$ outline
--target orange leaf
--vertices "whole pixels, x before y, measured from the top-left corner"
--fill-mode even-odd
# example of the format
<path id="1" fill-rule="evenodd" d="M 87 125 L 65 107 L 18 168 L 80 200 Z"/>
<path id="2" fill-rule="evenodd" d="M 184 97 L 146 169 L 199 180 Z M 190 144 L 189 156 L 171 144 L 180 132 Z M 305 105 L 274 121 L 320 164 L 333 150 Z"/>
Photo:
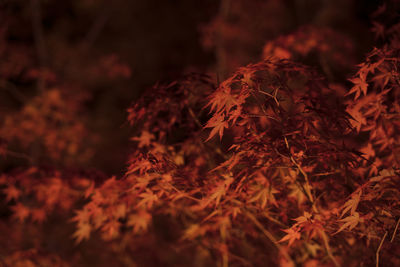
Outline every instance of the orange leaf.
<path id="1" fill-rule="evenodd" d="M 356 93 L 355 98 L 356 99 L 357 99 L 361 92 L 365 95 L 367 94 L 367 89 L 368 85 L 365 80 L 357 77 L 358 78 L 349 79 L 354 85 L 348 94 Z"/>
<path id="2" fill-rule="evenodd" d="M 20 197 L 21 193 L 21 191 L 13 185 L 11 185 L 9 186 L 3 190 L 6 196 L 6 201 L 8 202 L 12 200 L 16 200 Z"/>
<path id="3" fill-rule="evenodd" d="M 220 137 L 221 140 L 222 138 L 224 129 L 229 127 L 228 122 L 223 118 L 226 117 L 222 114 L 217 114 L 211 118 L 206 125 L 205 128 L 213 128 L 210 133 L 209 137 L 205 140 L 208 141 L 214 136 L 218 133 Z"/>
<path id="4" fill-rule="evenodd" d="M 79 223 L 78 225 L 78 229 L 74 232 L 73 237 L 76 239 L 75 242 L 77 244 L 85 240 L 89 239 L 91 230 L 92 230 L 92 226 L 88 223 Z"/>
<path id="5" fill-rule="evenodd" d="M 289 241 L 288 246 L 291 246 L 295 240 L 297 240 L 301 238 L 301 233 L 300 235 L 299 229 L 297 229 L 290 228 L 288 229 L 282 230 L 287 233 L 279 242 Z"/>
<path id="6" fill-rule="evenodd" d="M 360 218 L 359 214 L 358 212 L 354 212 L 354 214 L 347 217 L 338 221 L 343 222 L 345 223 L 340 227 L 340 229 L 333 234 L 336 234 L 342 231 L 347 228 L 349 229 L 347 230 L 352 230 L 358 223 L 363 221 L 363 218 Z"/>
<path id="7" fill-rule="evenodd" d="M 20 203 L 19 203 L 12 207 L 12 209 L 14 213 L 14 217 L 18 219 L 21 223 L 22 222 L 30 215 L 30 211 L 29 208 Z"/>
<path id="8" fill-rule="evenodd" d="M 46 218 L 46 213 L 44 209 L 36 208 L 38 209 L 33 209 L 31 213 L 32 219 L 35 222 L 42 223 Z"/>
<path id="9" fill-rule="evenodd" d="M 352 215 L 354 214 L 360 200 L 361 195 L 362 191 L 360 190 L 359 189 L 358 194 L 353 194 L 351 199 L 348 200 L 343 206 L 343 210 L 340 217 L 344 217 L 343 216 L 346 212 L 350 210 L 350 215 Z"/>
<path id="10" fill-rule="evenodd" d="M 144 211 L 142 211 L 137 214 L 131 214 L 128 219 L 127 224 L 128 226 L 132 226 L 133 227 L 133 231 L 134 233 L 138 233 L 142 231 L 146 231 L 150 222 L 152 218 L 150 214 Z"/>

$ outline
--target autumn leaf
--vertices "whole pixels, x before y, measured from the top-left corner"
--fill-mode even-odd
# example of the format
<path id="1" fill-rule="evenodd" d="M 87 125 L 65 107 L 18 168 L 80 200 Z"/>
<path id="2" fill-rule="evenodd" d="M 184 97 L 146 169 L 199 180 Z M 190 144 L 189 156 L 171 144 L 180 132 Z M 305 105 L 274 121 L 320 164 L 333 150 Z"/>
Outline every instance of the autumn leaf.
<path id="1" fill-rule="evenodd" d="M 303 216 L 300 216 L 294 219 L 297 223 L 296 224 L 300 225 L 304 223 L 309 221 L 311 218 L 312 216 L 313 215 L 308 212 L 306 211 L 305 210 Z"/>
<path id="2" fill-rule="evenodd" d="M 360 132 L 363 125 L 366 125 L 367 121 L 364 115 L 361 111 L 356 108 L 348 108 L 346 111 L 351 115 L 352 119 L 350 119 L 351 124 L 355 127 L 358 133 Z"/>
<path id="3" fill-rule="evenodd" d="M 3 191 L 6 196 L 6 201 L 8 202 L 12 200 L 16 200 L 20 197 L 21 193 L 21 191 L 13 185 L 9 185 L 7 188 L 3 189 Z"/>
<path id="4" fill-rule="evenodd" d="M 31 213 L 30 209 L 21 203 L 17 203 L 16 205 L 12 207 L 13 212 L 14 212 L 13 216 L 21 222 L 23 222 Z"/>
<path id="5" fill-rule="evenodd" d="M 266 187 L 268 188 L 264 188 L 258 191 L 252 198 L 248 200 L 248 203 L 259 201 L 262 209 L 266 207 L 267 203 L 269 202 L 275 206 L 276 208 L 278 205 L 278 204 L 274 196 L 274 194 L 280 193 L 276 189 L 271 186 Z"/>
<path id="6" fill-rule="evenodd" d="M 371 143 L 368 143 L 367 146 L 364 147 L 360 149 L 360 153 L 361 152 L 365 155 L 367 159 L 373 158 L 375 155 L 375 149 L 374 151 L 373 147 Z"/>
<path id="7" fill-rule="evenodd" d="M 299 229 L 295 228 L 291 228 L 283 230 L 286 234 L 287 233 L 279 242 L 283 242 L 288 241 L 288 246 L 290 247 L 294 242 L 295 241 L 300 239 L 301 237 L 301 235 Z"/>
<path id="8" fill-rule="evenodd" d="M 289 184 L 288 187 L 291 190 L 288 196 L 288 197 L 292 198 L 297 201 L 297 203 L 299 207 L 306 201 L 306 197 L 302 190 L 301 189 L 299 185 L 295 184 Z"/>
<path id="9" fill-rule="evenodd" d="M 127 208 L 125 204 L 123 203 L 118 205 L 115 208 L 115 209 L 113 213 L 114 213 L 114 217 L 117 219 L 125 218 L 127 212 Z"/>
<path id="10" fill-rule="evenodd" d="M 138 141 L 138 147 L 140 148 L 144 147 L 148 147 L 152 142 L 152 140 L 156 137 L 151 133 L 149 132 L 144 130 L 139 137 L 132 137 L 131 140 L 136 141 Z"/>
<path id="11" fill-rule="evenodd" d="M 317 254 L 320 249 L 321 251 L 321 246 L 316 243 L 306 243 L 306 247 L 308 251 L 311 255 L 313 257 L 315 257 Z"/>
<path id="12" fill-rule="evenodd" d="M 118 235 L 119 237 L 120 232 L 119 230 L 121 226 L 121 224 L 119 221 L 115 220 L 111 220 L 104 224 L 101 230 L 102 231 L 102 235 L 105 240 L 110 240 L 116 238 Z"/>
<path id="13" fill-rule="evenodd" d="M 350 211 L 350 215 L 353 215 L 355 212 L 359 203 L 362 192 L 361 190 L 358 190 L 358 193 L 353 193 L 351 199 L 350 199 L 344 204 L 342 208 L 343 208 L 342 212 L 340 217 L 344 217 L 342 216 L 348 211 Z"/>
<path id="14" fill-rule="evenodd" d="M 224 111 L 229 112 L 236 102 L 235 98 L 233 97 L 231 93 L 230 84 L 232 82 L 229 78 L 228 80 L 224 81 L 217 90 L 213 94 L 209 102 L 205 107 L 211 106 L 210 107 L 210 112 L 220 113 Z"/>
<path id="15" fill-rule="evenodd" d="M 219 182 L 217 187 L 213 191 L 211 195 L 206 198 L 203 199 L 201 203 L 201 206 L 205 207 L 210 204 L 210 203 L 215 201 L 215 206 L 218 206 L 220 202 L 222 197 L 226 194 L 227 190 L 233 181 L 233 179 L 229 174 L 227 175 L 223 175 L 224 179 L 223 181 Z"/>
<path id="16" fill-rule="evenodd" d="M 338 221 L 345 223 L 340 227 L 338 231 L 337 231 L 332 235 L 334 235 L 348 228 L 348 230 L 351 230 L 358 225 L 359 222 L 363 222 L 363 218 L 360 218 L 359 214 L 358 212 L 354 212 L 353 214 Z"/>
<path id="17" fill-rule="evenodd" d="M 215 168 L 210 171 L 213 172 L 222 168 L 226 167 L 228 171 L 230 171 L 240 162 L 242 155 L 246 152 L 237 152 L 239 153 L 234 153 L 229 159 L 222 163 L 218 166 Z"/>
<path id="18" fill-rule="evenodd" d="M 72 218 L 71 219 L 72 222 L 82 223 L 86 223 L 90 221 L 91 214 L 90 213 L 88 210 L 89 209 L 84 209 L 80 210 L 77 210 L 75 211 L 76 215 Z"/>
<path id="19" fill-rule="evenodd" d="M 384 25 L 375 21 L 372 22 L 373 26 L 371 30 L 375 33 L 375 37 L 378 38 L 383 38 L 385 34 L 385 29 Z"/>
<path id="20" fill-rule="evenodd" d="M 359 77 L 355 77 L 357 78 L 349 79 L 354 85 L 351 89 L 347 94 L 349 95 L 353 93 L 357 93 L 356 94 L 354 99 L 357 99 L 360 95 L 361 91 L 365 96 L 367 94 L 367 90 L 368 84 L 365 80 L 365 78 Z"/>
<path id="21" fill-rule="evenodd" d="M 137 205 L 138 207 L 142 207 L 146 206 L 149 210 L 153 205 L 155 201 L 156 202 L 158 199 L 157 195 L 154 194 L 150 189 L 146 189 L 146 192 L 141 193 L 139 196 L 142 198 Z"/>
<path id="22" fill-rule="evenodd" d="M 195 239 L 197 237 L 202 236 L 206 233 L 207 229 L 206 227 L 201 226 L 198 224 L 192 224 L 185 230 L 183 235 L 182 238 L 184 240 L 186 239 L 191 240 Z"/>
<path id="23" fill-rule="evenodd" d="M 205 198 L 204 206 L 206 206 L 211 202 L 215 201 L 215 205 L 218 206 L 220 201 L 222 197 L 223 196 L 224 196 L 226 192 L 226 188 L 224 184 L 220 184 L 214 191 L 206 200 Z"/>
<path id="24" fill-rule="evenodd" d="M 233 208 L 232 207 L 230 211 L 231 213 L 234 220 L 237 216 L 237 215 L 242 213 L 242 211 L 240 207 L 234 207 Z"/>
<path id="25" fill-rule="evenodd" d="M 134 173 L 138 171 L 140 174 L 144 174 L 146 171 L 150 170 L 153 166 L 153 165 L 148 159 L 142 158 L 137 159 L 137 158 L 133 160 L 129 164 L 127 174 L 129 174 Z"/>
<path id="26" fill-rule="evenodd" d="M 42 208 L 35 208 L 37 209 L 32 209 L 31 213 L 32 219 L 32 221 L 40 223 L 44 222 L 44 219 L 45 221 L 47 214 L 46 216 L 46 211 Z"/>
<path id="27" fill-rule="evenodd" d="M 134 233 L 138 233 L 146 231 L 150 222 L 151 222 L 152 217 L 151 214 L 148 213 L 144 211 L 140 211 L 136 214 L 133 214 L 129 215 L 127 223 L 127 225 L 133 227 L 133 231 Z"/>
<path id="28" fill-rule="evenodd" d="M 372 78 L 372 79 L 375 83 L 378 86 L 382 89 L 385 88 L 388 83 L 392 77 L 392 73 L 388 72 L 384 72 Z"/>
<path id="29" fill-rule="evenodd" d="M 89 239 L 92 228 L 92 226 L 88 223 L 79 223 L 76 231 L 74 232 L 73 237 L 74 239 L 75 237 L 75 243 L 78 244 L 82 242 L 83 240 L 87 240 Z"/>
<path id="30" fill-rule="evenodd" d="M 86 199 L 90 197 L 94 192 L 95 187 L 95 183 L 92 181 L 87 189 L 85 190 L 84 195 L 84 196 Z"/>
<path id="31" fill-rule="evenodd" d="M 209 136 L 206 140 L 206 142 L 208 141 L 218 133 L 221 140 L 223 135 L 224 129 L 229 127 L 228 123 L 225 119 L 223 114 L 217 114 L 211 118 L 206 125 L 205 128 L 212 128 L 211 132 L 210 132 Z"/>

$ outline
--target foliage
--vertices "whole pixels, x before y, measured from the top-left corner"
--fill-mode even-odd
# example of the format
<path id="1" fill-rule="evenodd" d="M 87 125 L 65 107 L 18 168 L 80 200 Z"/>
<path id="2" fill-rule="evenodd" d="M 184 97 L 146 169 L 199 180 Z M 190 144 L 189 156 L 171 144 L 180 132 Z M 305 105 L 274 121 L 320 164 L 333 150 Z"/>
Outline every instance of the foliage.
<path id="1" fill-rule="evenodd" d="M 22 104 L 19 111 L 5 116 L 1 129 L 3 156 L 18 156 L 28 159 L 28 165 L 5 172 L 0 178 L 0 184 L 7 223 L 35 228 L 57 215 L 75 226 L 69 234 L 77 247 L 98 242 L 109 245 L 113 254 L 121 256 L 115 263 L 124 266 L 341 266 L 400 265 L 398 228 L 400 220 L 400 125 L 399 121 L 400 63 L 399 23 L 387 30 L 376 31 L 384 44 L 372 50 L 347 82 L 341 83 L 321 75 L 335 75 L 329 68 L 351 67 L 352 42 L 333 42 L 342 35 L 329 29 L 319 29 L 308 26 L 264 44 L 263 60 L 239 68 L 221 82 L 215 82 L 210 75 L 190 73 L 173 82 L 155 85 L 128 108 L 128 122 L 134 129 L 129 157 L 123 175 L 107 178 L 96 172 L 74 170 L 68 165 L 75 160 L 82 163 L 89 158 L 91 146 L 84 139 L 88 132 L 80 115 L 85 97 L 79 94 L 69 96 L 66 84 L 57 82 L 57 75 L 44 69 L 30 71 L 28 76 L 36 82 L 51 83 L 52 89 L 39 90 L 38 94 Z M 55 253 L 46 253 L 36 249 L 22 249 L 0 257 L 5 266 L 68 266 L 79 261 L 74 259 L 69 262 Z M 104 58 L 100 67 L 85 70 L 97 77 L 107 72 L 110 78 L 129 76 L 131 71 L 114 56 Z M 50 166 L 35 166 L 36 157 L 11 151 L 10 147 L 26 149 L 40 146 Z M 312 62 L 316 57 L 319 61 L 314 68 L 296 61 Z M 17 74 L 8 72 L 1 75 L 6 80 Z M 17 64 L 14 70 L 23 71 Z M 30 68 L 27 59 L 24 68 Z"/>

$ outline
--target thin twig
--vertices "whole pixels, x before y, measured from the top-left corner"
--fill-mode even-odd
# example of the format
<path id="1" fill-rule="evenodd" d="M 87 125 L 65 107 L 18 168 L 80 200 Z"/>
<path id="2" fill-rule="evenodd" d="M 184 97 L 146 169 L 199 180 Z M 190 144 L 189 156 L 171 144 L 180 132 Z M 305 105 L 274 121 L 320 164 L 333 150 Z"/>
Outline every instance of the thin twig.
<path id="1" fill-rule="evenodd" d="M 275 90 L 274 95 L 274 99 L 278 107 L 280 106 L 280 104 L 277 98 L 278 90 L 279 92 L 279 88 L 278 86 Z"/>
<path id="2" fill-rule="evenodd" d="M 376 252 L 376 267 L 379 267 L 379 253 L 383 244 L 384 241 L 388 233 L 387 231 L 386 231 L 380 243 Z"/>
<path id="3" fill-rule="evenodd" d="M 281 153 L 277 150 L 278 149 L 274 147 L 274 151 L 279 155 L 284 158 L 289 159 L 291 158 Z"/>
<path id="4" fill-rule="evenodd" d="M 398 227 L 400 222 L 400 218 L 399 218 L 396 225 L 390 241 L 390 242 L 394 242 L 393 241 L 396 235 Z"/>
<path id="5" fill-rule="evenodd" d="M 258 92 L 259 92 L 268 96 L 273 99 L 279 108 L 280 104 L 276 96 L 277 96 L 277 93 L 279 89 L 280 88 L 276 88 L 274 91 L 274 95 L 271 94 L 264 91 L 259 88 L 258 87 Z"/>
<path id="6" fill-rule="evenodd" d="M 263 215 L 268 219 L 273 222 L 280 226 L 285 228 L 289 228 L 288 226 L 276 219 L 272 217 L 271 217 L 266 211 Z"/>
<path id="7" fill-rule="evenodd" d="M 283 136 L 288 136 L 295 135 L 301 133 L 301 131 L 299 130 L 295 130 L 297 131 L 293 131 L 288 133 L 283 134 Z"/>
<path id="8" fill-rule="evenodd" d="M 313 210 L 317 212 L 315 208 L 315 206 L 312 198 L 309 197 L 309 194 L 303 185 L 296 179 L 295 182 L 297 186 L 298 186 L 300 190 L 307 198 L 312 204 Z M 286 156 L 282 154 L 275 148 L 274 147 L 275 152 L 279 155 L 284 158 L 289 159 L 293 162 L 293 158 L 291 157 Z M 288 168 L 296 168 L 300 170 L 299 167 L 299 165 L 296 165 L 296 167 L 285 167 Z M 281 168 L 283 168 L 282 166 Z"/>
<path id="9" fill-rule="evenodd" d="M 197 202 L 201 202 L 201 200 L 186 194 L 175 187 L 174 185 L 170 184 L 169 184 L 172 188 L 173 189 L 179 193 L 182 194 L 183 197 L 193 200 Z"/>
<path id="10" fill-rule="evenodd" d="M 306 173 L 293 157 L 294 156 L 290 155 L 290 158 L 293 164 L 297 165 L 296 166 L 303 175 L 305 180 L 305 186 L 306 194 L 309 200 L 313 205 L 314 203 L 314 199 L 311 192 L 311 185 L 310 185 L 307 173 Z M 288 141 L 285 135 L 284 137 L 285 143 L 288 150 L 290 151 L 290 149 Z M 315 207 L 314 204 L 313 207 Z"/>
<path id="11" fill-rule="evenodd" d="M 275 97 L 271 94 L 261 90 L 260 88 L 258 91 L 259 92 L 268 96 L 272 98 L 273 98 Z"/>
<path id="12" fill-rule="evenodd" d="M 250 92 L 256 101 L 259 107 L 263 113 L 265 117 L 272 119 L 279 122 L 281 121 L 279 119 L 269 115 L 268 114 L 263 105 L 263 103 L 261 103 L 259 99 L 256 94 L 252 91 L 254 90 L 250 90 Z M 258 90 L 257 92 L 259 92 Z"/>
<path id="13" fill-rule="evenodd" d="M 245 259 L 230 252 L 228 252 L 230 257 L 234 259 L 235 259 L 239 260 L 242 264 L 242 266 L 251 266 L 249 267 L 253 266 L 249 261 Z"/>
<path id="14" fill-rule="evenodd" d="M 23 153 L 16 152 L 8 150 L 7 150 L 3 152 L 5 153 L 4 154 L 17 158 L 20 158 L 25 159 L 29 161 L 31 163 L 33 162 L 33 158 L 28 155 L 27 155 Z"/>
<path id="15" fill-rule="evenodd" d="M 325 248 L 328 256 L 332 261 L 336 267 L 340 267 L 340 265 L 335 258 L 332 253 L 330 247 L 328 238 L 325 232 L 326 231 L 321 231 L 322 236 L 324 243 Z"/>
<path id="16" fill-rule="evenodd" d="M 194 121 L 198 127 L 202 129 L 203 127 L 197 116 L 195 114 L 191 107 L 188 107 L 188 109 L 189 113 L 194 120 Z"/>
<path id="17" fill-rule="evenodd" d="M 272 119 L 274 119 L 276 121 L 280 122 L 280 120 L 272 116 L 268 115 L 268 114 L 264 107 L 262 102 L 260 102 L 259 98 L 257 96 L 254 92 L 260 92 L 260 89 L 256 90 L 250 90 L 251 95 L 252 95 L 257 103 L 257 104 L 261 110 L 265 117 Z"/>
<path id="18" fill-rule="evenodd" d="M 279 119 L 278 119 L 274 117 L 269 115 L 265 115 L 264 113 L 264 115 L 250 114 L 246 116 L 249 117 L 259 117 L 257 118 L 266 117 L 272 119 L 279 122 Z"/>
<path id="19" fill-rule="evenodd" d="M 340 173 L 340 171 L 333 171 L 331 172 L 320 173 L 314 174 L 311 176 L 317 176 L 315 177 L 320 176 L 326 176 L 338 173 Z"/>
<path id="20" fill-rule="evenodd" d="M 294 262 L 291 258 L 290 256 L 282 247 L 278 242 L 274 236 L 266 229 L 263 226 L 251 212 L 245 211 L 245 214 L 257 227 L 274 245 L 282 254 L 286 259 L 288 261 L 294 265 L 292 266 L 295 266 Z"/>

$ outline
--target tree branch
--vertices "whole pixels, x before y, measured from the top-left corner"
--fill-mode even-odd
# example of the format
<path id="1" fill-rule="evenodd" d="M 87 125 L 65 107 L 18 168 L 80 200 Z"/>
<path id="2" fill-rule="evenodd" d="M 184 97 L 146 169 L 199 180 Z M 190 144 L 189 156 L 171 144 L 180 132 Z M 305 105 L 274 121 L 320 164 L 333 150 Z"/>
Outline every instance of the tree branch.
<path id="1" fill-rule="evenodd" d="M 376 267 L 379 267 L 379 253 L 386 237 L 388 233 L 387 231 L 386 231 L 382 239 L 381 240 L 381 241 L 376 252 Z"/>

